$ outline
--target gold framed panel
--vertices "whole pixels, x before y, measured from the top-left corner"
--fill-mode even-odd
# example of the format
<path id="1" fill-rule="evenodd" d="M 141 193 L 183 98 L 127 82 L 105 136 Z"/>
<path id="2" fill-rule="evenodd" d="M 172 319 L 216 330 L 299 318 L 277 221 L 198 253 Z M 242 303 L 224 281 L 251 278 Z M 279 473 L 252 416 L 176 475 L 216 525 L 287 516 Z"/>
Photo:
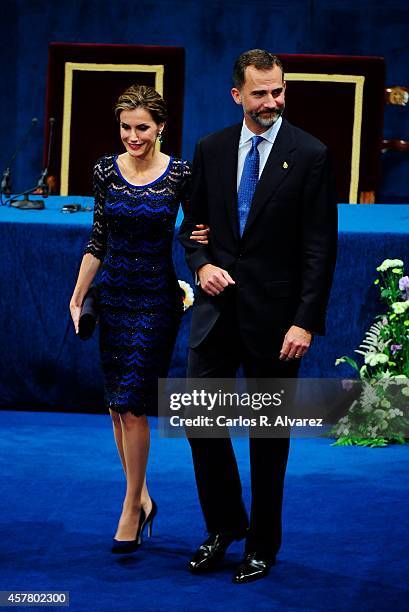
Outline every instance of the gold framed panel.
<path id="1" fill-rule="evenodd" d="M 349 203 L 353 204 L 358 202 L 359 175 L 360 169 L 361 141 L 362 120 L 363 106 L 363 94 L 365 77 L 361 75 L 333 74 L 307 73 L 293 73 L 285 73 L 285 80 L 292 81 L 300 81 L 346 83 L 355 85 L 354 104 L 354 115 L 352 133 L 352 139 L 351 166 L 349 196 Z"/>
<path id="2" fill-rule="evenodd" d="M 60 185 L 60 195 L 68 195 L 71 128 L 71 118 L 72 98 L 74 71 L 103 72 L 147 72 L 155 74 L 155 89 L 161 95 L 163 95 L 164 79 L 164 64 L 126 64 L 65 62 L 64 67 L 64 87 L 63 110 L 62 135 L 61 156 Z"/>

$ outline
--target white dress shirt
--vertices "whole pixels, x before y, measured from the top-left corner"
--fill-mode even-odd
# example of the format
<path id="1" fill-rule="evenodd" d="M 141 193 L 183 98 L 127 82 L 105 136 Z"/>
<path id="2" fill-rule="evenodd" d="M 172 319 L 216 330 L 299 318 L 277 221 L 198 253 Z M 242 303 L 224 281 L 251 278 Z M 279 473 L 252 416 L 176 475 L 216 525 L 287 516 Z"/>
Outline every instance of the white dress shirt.
<path id="1" fill-rule="evenodd" d="M 282 117 L 281 117 L 265 132 L 259 135 L 265 139 L 258 144 L 259 157 L 259 179 L 263 170 L 268 157 L 270 153 L 282 123 Z M 237 179 L 237 191 L 239 187 L 244 164 L 245 158 L 251 147 L 251 138 L 256 135 L 248 129 L 244 120 L 243 123 L 239 145 L 238 154 Z M 200 285 L 197 273 L 195 271 L 195 284 Z"/>
<path id="2" fill-rule="evenodd" d="M 280 118 L 266 131 L 259 135 L 265 139 L 258 144 L 259 157 L 259 179 L 261 175 L 268 157 L 270 153 L 282 123 L 282 117 L 278 117 Z M 239 145 L 238 154 L 237 179 L 237 191 L 239 187 L 245 159 L 251 148 L 251 138 L 255 135 L 246 125 L 244 120 L 243 123 Z"/>

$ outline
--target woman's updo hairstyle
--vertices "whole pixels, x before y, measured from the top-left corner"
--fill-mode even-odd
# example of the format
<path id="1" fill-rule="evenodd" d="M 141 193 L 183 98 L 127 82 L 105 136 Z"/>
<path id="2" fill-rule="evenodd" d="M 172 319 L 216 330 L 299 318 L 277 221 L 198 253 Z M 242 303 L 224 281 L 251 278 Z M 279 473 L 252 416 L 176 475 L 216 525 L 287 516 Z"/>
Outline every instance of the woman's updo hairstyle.
<path id="1" fill-rule="evenodd" d="M 145 85 L 141 85 L 135 84 L 126 89 L 119 97 L 114 109 L 115 115 L 118 121 L 122 110 L 133 110 L 140 107 L 149 111 L 156 124 L 164 123 L 167 119 L 167 109 L 166 104 L 161 95 L 152 87 Z"/>

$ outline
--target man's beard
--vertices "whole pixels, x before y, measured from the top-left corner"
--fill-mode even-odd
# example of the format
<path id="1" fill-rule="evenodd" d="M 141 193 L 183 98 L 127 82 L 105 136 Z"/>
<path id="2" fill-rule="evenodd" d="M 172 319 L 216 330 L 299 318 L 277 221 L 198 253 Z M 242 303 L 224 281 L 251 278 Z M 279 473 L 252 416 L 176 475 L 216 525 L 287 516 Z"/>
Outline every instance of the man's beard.
<path id="1" fill-rule="evenodd" d="M 254 112 L 246 112 L 252 120 L 260 126 L 267 128 L 271 127 L 282 115 L 284 111 L 284 105 L 280 109 L 276 109 L 270 113 L 265 111 Z"/>

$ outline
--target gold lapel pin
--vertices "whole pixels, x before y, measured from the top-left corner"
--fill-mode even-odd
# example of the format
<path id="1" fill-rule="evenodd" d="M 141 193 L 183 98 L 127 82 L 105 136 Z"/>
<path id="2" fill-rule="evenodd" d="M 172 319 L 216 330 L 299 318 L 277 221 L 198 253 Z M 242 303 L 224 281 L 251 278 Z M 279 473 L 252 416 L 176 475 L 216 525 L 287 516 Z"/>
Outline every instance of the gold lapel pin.
<path id="1" fill-rule="evenodd" d="M 288 169 L 289 166 L 287 162 L 285 161 L 284 161 L 282 166 L 284 170 L 285 169 Z"/>

